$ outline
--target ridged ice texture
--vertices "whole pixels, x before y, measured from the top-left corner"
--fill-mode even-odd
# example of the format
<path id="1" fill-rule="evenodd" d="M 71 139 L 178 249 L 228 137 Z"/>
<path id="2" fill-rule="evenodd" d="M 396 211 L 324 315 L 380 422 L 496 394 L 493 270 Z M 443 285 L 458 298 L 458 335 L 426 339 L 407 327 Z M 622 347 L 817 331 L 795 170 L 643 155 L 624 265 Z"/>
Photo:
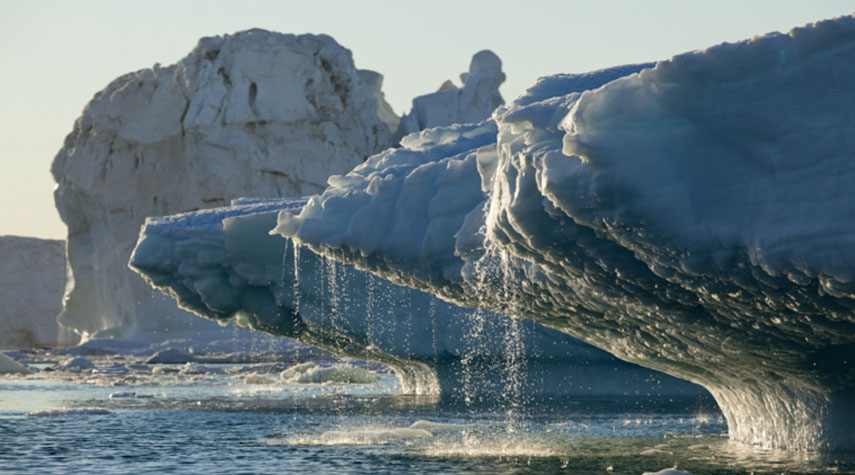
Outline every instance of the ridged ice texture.
<path id="1" fill-rule="evenodd" d="M 855 418 L 855 265 L 855 202 L 851 198 L 855 177 L 855 18 L 845 17 L 682 55 L 580 94 L 562 77 L 546 78 L 516 102 L 494 114 L 498 138 L 471 143 L 461 128 L 431 131 L 406 150 L 376 156 L 312 200 L 298 215 L 282 212 L 278 230 L 326 254 L 456 301 L 501 310 L 553 325 L 625 359 L 703 384 L 714 394 L 727 418 L 731 439 L 782 449 L 855 450 L 855 434 L 848 427 Z M 499 269 L 517 285 L 512 292 L 485 291 L 479 268 Z M 472 159 L 482 178 L 452 172 Z M 431 240 L 412 238 L 421 232 Z"/>
<path id="2" fill-rule="evenodd" d="M 390 144 L 391 130 L 377 117 L 380 75 L 360 74 L 371 79 L 371 86 L 362 81 L 349 52 L 327 36 L 287 35 L 252 29 L 232 35 L 203 38 L 189 54 L 175 65 L 145 69 L 122 76 L 97 93 L 79 118 L 54 161 L 52 171 L 58 185 L 55 195 L 57 208 L 68 229 L 68 259 L 71 277 L 60 321 L 80 333 L 130 336 L 157 335 L 189 328 L 196 332 L 206 322 L 177 309 L 172 301 L 155 292 L 126 267 L 144 218 L 228 204 L 233 198 L 249 194 L 268 197 L 299 196 L 323 190 L 329 174 L 345 172 Z"/>
<path id="3" fill-rule="evenodd" d="M 130 263 L 149 283 L 176 298 L 182 307 L 222 323 L 233 318 L 255 329 L 291 338 L 343 355 L 382 362 L 394 368 L 407 392 L 498 401 L 515 395 L 520 397 L 562 395 L 694 395 L 704 393 L 698 386 L 621 361 L 566 334 L 535 324 L 480 310 L 461 308 L 411 288 L 394 285 L 369 273 L 323 257 L 308 249 L 296 250 L 292 242 L 267 232 L 276 225 L 279 210 L 303 207 L 305 200 L 239 200 L 234 206 L 147 220 Z"/>

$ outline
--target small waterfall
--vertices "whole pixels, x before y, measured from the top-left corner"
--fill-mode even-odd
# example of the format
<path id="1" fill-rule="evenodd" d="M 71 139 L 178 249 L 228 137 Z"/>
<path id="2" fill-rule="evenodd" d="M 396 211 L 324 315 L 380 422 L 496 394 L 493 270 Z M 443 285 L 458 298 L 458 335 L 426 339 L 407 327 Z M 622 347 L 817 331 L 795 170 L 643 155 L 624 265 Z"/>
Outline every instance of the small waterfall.
<path id="1" fill-rule="evenodd" d="M 510 265 L 510 258 L 506 250 L 500 250 L 499 255 L 501 263 L 503 301 L 508 302 L 510 311 L 507 319 L 503 336 L 503 344 L 504 364 L 503 381 L 507 389 L 506 395 L 506 414 L 509 419 L 507 427 L 510 434 L 523 428 L 523 415 L 521 411 L 524 400 L 523 390 L 526 383 L 526 368 L 525 347 L 523 327 L 519 319 L 513 317 L 515 304 L 517 297 L 515 289 L 511 284 L 514 278 Z"/>
<path id="2" fill-rule="evenodd" d="M 301 304 L 302 294 L 300 286 L 301 248 L 293 239 L 287 239 L 293 247 L 293 280 L 292 284 L 293 290 L 293 295 L 294 309 L 295 313 L 300 314 L 301 310 Z M 284 273 L 285 269 L 284 260 L 286 259 L 287 251 L 287 246 L 286 248 L 286 253 L 283 254 L 283 272 L 282 281 L 284 287 Z"/>
<path id="3" fill-rule="evenodd" d="M 377 320 L 374 313 L 375 311 L 375 307 L 376 277 L 371 274 L 366 274 L 365 285 L 365 316 L 366 332 L 369 342 L 375 343 L 379 337 L 377 329 L 375 327 Z"/>
<path id="4" fill-rule="evenodd" d="M 465 384 L 472 384 L 474 371 L 494 375 L 495 381 L 490 381 L 491 389 L 496 395 L 504 414 L 506 431 L 510 434 L 520 433 L 525 427 L 523 409 L 526 402 L 524 391 L 527 381 L 525 337 L 522 322 L 511 316 L 498 320 L 488 317 L 484 311 L 476 310 L 471 313 L 470 329 L 466 336 L 468 352 L 461 362 L 465 369 Z M 485 304 L 478 307 L 489 307 L 485 301 L 499 299 L 504 305 L 508 314 L 512 316 L 517 294 L 515 282 L 519 279 L 512 270 L 509 254 L 485 239 L 486 247 L 483 256 L 475 263 L 476 291 Z M 472 396 L 468 389 L 465 393 L 468 403 Z M 499 346 L 500 350 L 496 352 L 494 346 Z"/>
<path id="5" fill-rule="evenodd" d="M 325 290 L 324 295 L 329 304 L 326 310 L 331 326 L 335 330 L 337 334 L 341 333 L 345 328 L 343 324 L 344 319 L 343 312 L 343 307 L 341 299 L 341 292 L 339 288 L 338 273 L 338 263 L 332 259 L 324 257 L 324 280 Z"/>

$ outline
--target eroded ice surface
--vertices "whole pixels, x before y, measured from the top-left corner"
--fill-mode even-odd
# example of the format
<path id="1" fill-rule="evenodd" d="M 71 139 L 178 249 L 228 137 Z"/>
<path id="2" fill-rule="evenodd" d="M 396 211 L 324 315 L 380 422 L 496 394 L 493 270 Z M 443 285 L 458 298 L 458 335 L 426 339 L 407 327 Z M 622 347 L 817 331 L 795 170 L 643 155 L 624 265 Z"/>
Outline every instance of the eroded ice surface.
<path id="1" fill-rule="evenodd" d="M 300 196 L 322 190 L 330 173 L 343 173 L 390 144 L 391 131 L 378 115 L 391 124 L 396 120 L 383 105 L 380 74 L 356 70 L 350 52 L 325 35 L 289 35 L 253 30 L 230 35 L 203 38 L 185 58 L 171 66 L 143 69 L 115 79 L 88 104 L 53 162 L 52 172 L 57 184 L 54 201 L 68 229 L 68 257 L 70 278 L 60 322 L 81 334 L 155 339 L 184 332 L 189 335 L 218 328 L 177 308 L 173 301 L 152 290 L 126 266 L 144 218 L 227 204 L 233 198 L 249 194 L 272 197 Z"/>
<path id="2" fill-rule="evenodd" d="M 381 362 L 394 368 L 406 392 L 468 398 L 479 397 L 492 401 L 513 397 L 568 395 L 702 395 L 700 387 L 624 362 L 560 332 L 528 322 L 473 309 L 463 309 L 411 288 L 398 286 L 348 265 L 326 259 L 270 233 L 282 209 L 298 209 L 306 203 L 304 199 L 238 200 L 233 206 L 147 220 L 130 264 L 153 285 L 176 298 L 183 308 L 222 322 L 234 319 L 256 330 L 287 337 L 343 355 Z"/>
<path id="3" fill-rule="evenodd" d="M 60 331 L 56 318 L 62 307 L 62 298 L 65 281 L 65 243 L 60 240 L 50 240 L 12 236 L 0 236 L 0 310 L 0 349 L 55 346 L 59 343 Z"/>
<path id="4" fill-rule="evenodd" d="M 855 19 L 841 18 L 681 55 L 600 86 L 560 76 L 543 79 L 518 100 L 495 113 L 491 122 L 430 130 L 405 140 L 405 148 L 376 155 L 347 175 L 330 180 L 331 186 L 297 212 L 283 211 L 276 230 L 328 256 L 461 303 L 523 316 L 559 328 L 621 357 L 704 385 L 713 393 L 726 416 L 732 439 L 778 448 L 854 450 L 855 438 L 848 422 L 855 419 L 855 226 L 852 190 L 855 185 Z"/>

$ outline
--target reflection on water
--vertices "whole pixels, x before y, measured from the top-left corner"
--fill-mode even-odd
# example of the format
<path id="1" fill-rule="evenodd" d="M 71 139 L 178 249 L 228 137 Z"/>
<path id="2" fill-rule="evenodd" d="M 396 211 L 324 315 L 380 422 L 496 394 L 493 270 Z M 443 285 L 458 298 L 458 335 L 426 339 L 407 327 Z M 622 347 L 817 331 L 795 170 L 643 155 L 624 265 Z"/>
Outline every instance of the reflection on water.
<path id="1" fill-rule="evenodd" d="M 530 401 L 509 413 L 505 400 L 493 407 L 462 401 L 441 404 L 435 397 L 402 396 L 396 378 L 384 372 L 372 384 L 296 384 L 280 378 L 281 364 L 151 365 L 105 357 L 96 360 L 96 371 L 44 371 L 27 376 L 0 377 L 0 473 L 28 472 L 49 473 L 236 473 L 329 473 L 639 473 L 673 467 L 695 473 L 855 473 L 855 461 L 849 456 L 825 456 L 762 451 L 727 442 L 725 424 L 712 401 L 685 399 L 651 399 L 579 398 Z"/>

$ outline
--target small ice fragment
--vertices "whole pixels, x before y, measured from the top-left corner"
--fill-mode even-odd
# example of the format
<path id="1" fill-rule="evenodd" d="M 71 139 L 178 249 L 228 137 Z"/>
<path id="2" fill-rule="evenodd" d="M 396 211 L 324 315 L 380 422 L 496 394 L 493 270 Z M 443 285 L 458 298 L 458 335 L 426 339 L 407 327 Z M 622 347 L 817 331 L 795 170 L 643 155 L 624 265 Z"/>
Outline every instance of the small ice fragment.
<path id="1" fill-rule="evenodd" d="M 28 368 L 7 356 L 3 353 L 0 353 L 0 374 L 27 374 L 30 372 Z"/>
<path id="2" fill-rule="evenodd" d="M 114 392 L 109 395 L 109 399 L 119 399 L 136 398 L 137 394 L 134 392 Z"/>
<path id="3" fill-rule="evenodd" d="M 355 366 L 346 364 L 341 364 L 327 367 L 323 367 L 311 362 L 299 364 L 285 370 L 280 375 L 281 379 L 290 383 L 329 383 L 352 384 L 371 384 L 378 381 L 379 377 L 375 372 Z"/>
<path id="4" fill-rule="evenodd" d="M 260 374 L 253 373 L 245 376 L 244 380 L 244 384 L 251 385 L 270 385 L 276 383 L 273 379 L 267 376 Z"/>
<path id="5" fill-rule="evenodd" d="M 183 363 L 194 362 L 195 358 L 191 354 L 175 348 L 167 348 L 156 353 L 145 361 L 146 364 L 179 364 Z"/>
<path id="6" fill-rule="evenodd" d="M 671 468 L 665 469 L 655 472 L 644 472 L 643 475 L 692 475 L 691 472 L 680 471 L 676 469 L 676 466 Z"/>
<path id="7" fill-rule="evenodd" d="M 61 369 L 76 371 L 94 369 L 95 367 L 94 363 L 88 359 L 83 357 L 74 357 L 67 360 L 62 364 Z"/>

